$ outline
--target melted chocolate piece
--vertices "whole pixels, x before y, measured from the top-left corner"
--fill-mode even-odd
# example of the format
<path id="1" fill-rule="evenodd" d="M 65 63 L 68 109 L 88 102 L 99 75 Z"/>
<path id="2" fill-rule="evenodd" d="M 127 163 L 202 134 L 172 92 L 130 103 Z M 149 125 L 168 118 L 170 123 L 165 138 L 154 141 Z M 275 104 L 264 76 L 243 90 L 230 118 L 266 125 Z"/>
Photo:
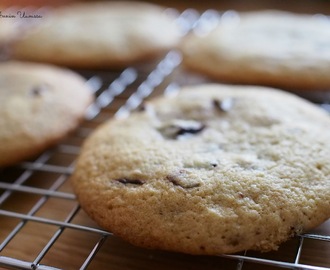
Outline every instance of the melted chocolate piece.
<path id="1" fill-rule="evenodd" d="M 179 127 L 179 129 L 176 134 L 176 136 L 178 136 L 188 134 L 196 134 L 201 132 L 205 127 L 205 125 L 201 125 L 198 127 Z"/>
<path id="2" fill-rule="evenodd" d="M 159 130 L 165 138 L 170 139 L 176 139 L 180 136 L 182 136 L 192 134 L 197 134 L 201 132 L 205 129 L 205 125 L 199 122 L 190 120 L 176 120 L 160 128 L 159 129 Z"/>
<path id="3" fill-rule="evenodd" d="M 48 86 L 44 85 L 36 85 L 38 86 L 34 86 L 29 92 L 31 96 L 36 97 L 40 97 L 44 92 L 48 90 Z"/>
<path id="4" fill-rule="evenodd" d="M 132 179 L 120 178 L 122 179 L 117 179 L 115 180 L 121 183 L 126 185 L 127 184 L 139 185 L 143 185 L 145 183 L 141 180 L 137 179 Z"/>

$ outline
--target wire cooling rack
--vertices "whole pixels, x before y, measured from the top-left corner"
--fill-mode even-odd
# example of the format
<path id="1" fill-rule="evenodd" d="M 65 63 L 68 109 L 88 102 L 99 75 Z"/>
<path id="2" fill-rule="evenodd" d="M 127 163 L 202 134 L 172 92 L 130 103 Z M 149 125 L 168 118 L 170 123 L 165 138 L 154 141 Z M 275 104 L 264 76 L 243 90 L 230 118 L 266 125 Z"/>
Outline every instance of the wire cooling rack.
<path id="1" fill-rule="evenodd" d="M 233 255 L 207 256 L 196 256 L 153 250 L 148 250 L 132 246 L 98 227 L 80 208 L 71 189 L 69 178 L 72 171 L 83 140 L 92 132 L 94 128 L 111 117 L 120 117 L 125 116 L 140 106 L 144 100 L 156 95 L 170 95 L 179 90 L 180 84 L 192 84 L 202 80 L 194 75 L 189 75 L 180 69 L 181 55 L 178 51 L 171 51 L 157 63 L 136 67 L 131 67 L 119 72 L 99 71 L 79 71 L 88 81 L 95 93 L 96 101 L 88 109 L 86 119 L 78 129 L 55 147 L 46 151 L 36 158 L 0 171 L 0 267 L 7 269 L 153 269 L 245 269 L 330 269 L 330 220 L 309 233 L 298 236 L 283 244 L 277 252 L 261 253 L 248 251 Z M 200 14 L 193 10 L 186 10 L 177 19 L 185 33 L 193 29 L 206 30 L 214 26 L 220 15 L 213 10 Z M 329 110 L 329 100 L 324 99 L 319 105 Z"/>

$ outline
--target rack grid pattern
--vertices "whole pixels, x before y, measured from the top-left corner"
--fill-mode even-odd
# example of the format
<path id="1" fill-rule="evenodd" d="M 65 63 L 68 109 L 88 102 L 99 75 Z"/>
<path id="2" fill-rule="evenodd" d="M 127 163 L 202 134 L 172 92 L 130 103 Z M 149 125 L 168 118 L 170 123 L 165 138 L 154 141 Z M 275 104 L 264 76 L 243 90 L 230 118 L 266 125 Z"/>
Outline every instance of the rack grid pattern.
<path id="1" fill-rule="evenodd" d="M 233 255 L 221 255 L 212 257 L 188 255 L 141 249 L 130 245 L 98 227 L 80 208 L 71 189 L 69 178 L 73 170 L 76 157 L 85 138 L 101 123 L 112 117 L 124 117 L 141 105 L 144 100 L 156 95 L 171 95 L 178 91 L 181 84 L 190 83 L 180 69 L 181 54 L 173 49 L 158 63 L 151 66 L 141 67 L 131 67 L 119 72 L 95 71 L 79 71 L 82 75 L 89 79 L 87 83 L 91 85 L 96 97 L 95 101 L 88 109 L 84 123 L 77 130 L 55 147 L 43 153 L 37 158 L 0 171 L 0 267 L 7 269 L 135 269 L 224 269 L 276 269 L 330 269 L 330 220 L 310 233 L 297 236 L 283 245 L 278 251 L 263 254 L 249 251 Z M 208 30 L 213 27 L 221 15 L 213 10 L 200 14 L 193 10 L 186 10 L 177 19 L 183 30 L 184 34 L 193 29 Z M 329 100 L 319 105 L 329 111 Z"/>

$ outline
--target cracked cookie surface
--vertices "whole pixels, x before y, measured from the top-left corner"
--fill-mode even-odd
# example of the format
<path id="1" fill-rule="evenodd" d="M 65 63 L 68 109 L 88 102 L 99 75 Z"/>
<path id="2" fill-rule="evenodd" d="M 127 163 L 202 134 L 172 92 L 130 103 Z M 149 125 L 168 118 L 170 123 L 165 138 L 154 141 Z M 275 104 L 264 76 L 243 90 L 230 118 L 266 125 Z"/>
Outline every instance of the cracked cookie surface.
<path id="1" fill-rule="evenodd" d="M 138 246 L 197 254 L 209 254 L 232 253 L 247 249 L 266 251 L 275 249 L 283 242 L 295 234 L 311 229 L 330 217 L 330 165 L 329 128 L 330 120 L 327 113 L 314 105 L 293 95 L 270 88 L 208 84 L 182 89 L 176 97 L 162 97 L 151 100 L 145 104 L 144 111 L 133 113 L 127 118 L 110 120 L 97 129 L 85 143 L 72 178 L 73 187 L 83 208 L 99 225 Z"/>

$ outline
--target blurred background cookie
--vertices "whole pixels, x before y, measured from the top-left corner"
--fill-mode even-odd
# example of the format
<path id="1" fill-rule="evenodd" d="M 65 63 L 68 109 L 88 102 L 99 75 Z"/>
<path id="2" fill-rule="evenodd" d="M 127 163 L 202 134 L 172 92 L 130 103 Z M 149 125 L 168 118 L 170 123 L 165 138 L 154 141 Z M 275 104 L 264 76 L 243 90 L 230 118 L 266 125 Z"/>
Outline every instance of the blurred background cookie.
<path id="1" fill-rule="evenodd" d="M 15 45 L 12 52 L 14 58 L 51 63 L 79 68 L 118 67 L 125 66 L 139 60 L 144 60 L 162 53 L 177 45 L 180 38 L 180 33 L 174 22 L 174 18 L 164 13 L 164 8 L 151 4 L 136 2 L 116 1 L 114 2 L 78 3 L 57 8 L 41 20 L 39 25 L 27 33 Z"/>
<path id="2" fill-rule="evenodd" d="M 0 63 L 0 166 L 9 165 L 39 153 L 60 140 L 78 125 L 84 115 L 86 109 L 92 101 L 92 95 L 83 78 L 69 70 L 60 69 L 55 67 L 37 64 L 14 62 Z"/>
<path id="3" fill-rule="evenodd" d="M 269 85 L 284 88 L 300 89 L 304 90 L 308 89 L 319 90 L 330 89 L 330 77 L 328 73 L 330 66 L 330 24 L 329 19 L 322 15 L 303 15 L 271 10 L 241 13 L 226 12 L 218 24 L 212 31 L 189 36 L 183 44 L 184 62 L 188 68 L 205 74 L 217 80 L 242 84 L 248 84 Z"/>

